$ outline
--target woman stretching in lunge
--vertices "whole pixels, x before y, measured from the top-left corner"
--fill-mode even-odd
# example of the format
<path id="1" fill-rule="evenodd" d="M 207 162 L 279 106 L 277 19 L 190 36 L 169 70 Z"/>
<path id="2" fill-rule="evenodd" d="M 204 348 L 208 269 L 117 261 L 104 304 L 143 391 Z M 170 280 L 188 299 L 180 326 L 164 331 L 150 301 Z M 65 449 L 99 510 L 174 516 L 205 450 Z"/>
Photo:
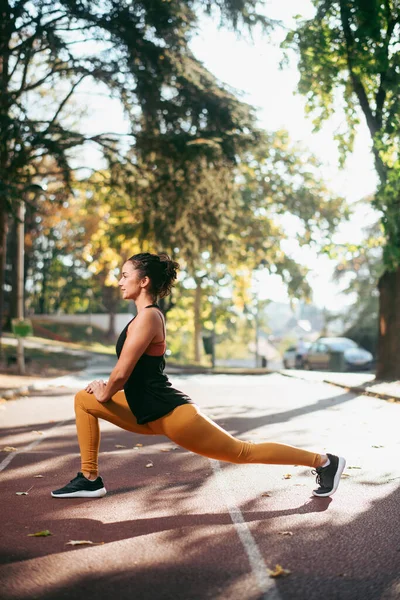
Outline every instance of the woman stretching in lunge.
<path id="1" fill-rule="evenodd" d="M 164 435 L 181 447 L 206 457 L 234 463 L 249 463 L 302 465 L 314 468 L 319 486 L 312 494 L 322 497 L 329 496 L 336 491 L 345 463 L 344 458 L 328 454 L 320 454 L 277 443 L 255 443 L 242 441 L 232 436 L 203 414 L 187 395 L 173 388 L 164 372 L 164 354 L 166 349 L 164 317 L 156 302 L 157 298 L 165 297 L 169 293 L 176 278 L 179 265 L 164 254 L 141 253 L 132 257 L 124 264 L 119 284 L 125 300 L 134 300 L 137 308 L 137 316 L 123 329 L 116 346 L 118 361 L 107 383 L 95 380 L 75 396 L 76 425 L 81 456 L 81 472 L 65 487 L 52 492 L 54 498 L 81 497 L 102 497 L 107 493 L 102 480 L 98 473 L 98 457 L 100 438 L 98 419 L 102 418 L 128 431 L 149 435 Z"/>

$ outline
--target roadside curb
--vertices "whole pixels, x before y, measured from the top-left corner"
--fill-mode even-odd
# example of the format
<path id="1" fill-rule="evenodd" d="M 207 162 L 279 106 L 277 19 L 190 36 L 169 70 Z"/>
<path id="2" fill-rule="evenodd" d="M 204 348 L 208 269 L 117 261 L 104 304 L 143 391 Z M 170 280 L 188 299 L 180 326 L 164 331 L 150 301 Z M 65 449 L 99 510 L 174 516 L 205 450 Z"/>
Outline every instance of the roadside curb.
<path id="1" fill-rule="evenodd" d="M 392 402 L 400 403 L 400 397 L 395 396 L 381 392 L 374 391 L 370 389 L 358 386 L 354 386 L 350 387 L 340 383 L 327 380 L 322 380 L 326 383 L 345 389 L 347 389 L 352 392 L 358 393 L 364 395 L 378 398 Z"/>
<path id="2" fill-rule="evenodd" d="M 329 379 L 311 379 L 294 374 L 288 373 L 287 370 L 251 369 L 238 369 L 234 371 L 223 369 L 212 369 L 191 367 L 185 368 L 177 368 L 171 367 L 171 369 L 166 369 L 167 374 L 172 375 L 193 375 L 197 374 L 206 375 L 263 375 L 276 373 L 289 378 L 305 381 L 326 383 L 349 391 L 355 393 L 382 399 L 391 402 L 400 403 L 400 396 L 386 393 L 371 389 L 373 386 L 369 385 L 361 386 L 353 386 Z M 47 386 L 45 382 L 37 382 L 18 388 L 7 390 L 1 394 L 1 398 L 6 401 L 28 396 L 32 392 L 59 386 L 53 381 L 53 385 L 50 380 Z"/>
<path id="3" fill-rule="evenodd" d="M 50 388 L 55 387 L 59 387 L 50 384 L 46 385 L 43 383 L 35 383 L 17 388 L 10 389 L 0 393 L 0 399 L 8 401 L 8 400 L 12 400 L 28 396 L 32 392 Z"/>
<path id="4" fill-rule="evenodd" d="M 275 371 L 284 376 L 296 379 L 300 379 L 304 381 L 317 382 L 326 383 L 347 390 L 351 392 L 368 396 L 382 399 L 387 401 L 396 403 L 400 403 L 400 397 L 392 394 L 388 394 L 378 391 L 371 389 L 373 387 L 369 385 L 363 386 L 353 386 L 343 383 L 331 380 L 332 379 L 315 379 L 303 378 L 296 374 L 290 374 L 286 372 L 280 371 Z M 399 387 L 399 394 L 400 392 L 400 385 Z"/>

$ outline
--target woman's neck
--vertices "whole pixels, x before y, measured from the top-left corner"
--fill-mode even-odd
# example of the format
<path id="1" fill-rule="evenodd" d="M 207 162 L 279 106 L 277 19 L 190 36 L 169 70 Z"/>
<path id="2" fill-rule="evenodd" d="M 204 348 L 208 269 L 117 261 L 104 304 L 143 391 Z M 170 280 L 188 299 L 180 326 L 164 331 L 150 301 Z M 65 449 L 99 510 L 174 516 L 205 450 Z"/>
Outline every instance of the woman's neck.
<path id="1" fill-rule="evenodd" d="M 139 297 L 135 302 L 136 308 L 138 313 L 142 310 L 147 306 L 155 304 L 156 300 L 153 298 L 149 296 Z"/>

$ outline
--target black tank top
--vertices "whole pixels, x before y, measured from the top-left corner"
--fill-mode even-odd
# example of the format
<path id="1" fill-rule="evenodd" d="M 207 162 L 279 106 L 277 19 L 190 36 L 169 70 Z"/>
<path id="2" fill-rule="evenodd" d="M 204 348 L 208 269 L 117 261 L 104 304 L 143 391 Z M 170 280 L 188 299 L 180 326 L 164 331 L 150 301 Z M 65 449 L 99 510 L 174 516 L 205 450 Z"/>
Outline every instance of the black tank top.
<path id="1" fill-rule="evenodd" d="M 169 413 L 178 406 L 185 404 L 192 403 L 191 399 L 183 393 L 173 388 L 164 372 L 165 364 L 164 354 L 160 356 L 153 356 L 143 353 L 124 386 L 124 390 L 129 407 L 137 419 L 138 424 L 144 424 L 162 417 Z M 121 333 L 116 344 L 116 351 L 118 359 L 120 355 L 127 336 L 127 331 L 132 319 Z M 155 307 L 159 310 L 161 309 L 155 304 L 144 307 L 146 308 Z"/>

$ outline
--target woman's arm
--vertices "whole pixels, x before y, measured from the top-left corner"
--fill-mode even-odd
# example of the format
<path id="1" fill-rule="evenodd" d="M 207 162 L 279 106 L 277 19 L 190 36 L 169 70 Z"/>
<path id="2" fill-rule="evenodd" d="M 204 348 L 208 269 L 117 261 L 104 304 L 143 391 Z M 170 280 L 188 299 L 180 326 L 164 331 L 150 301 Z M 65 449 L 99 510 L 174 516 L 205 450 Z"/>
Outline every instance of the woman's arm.
<path id="1" fill-rule="evenodd" d="M 112 372 L 107 383 L 101 382 L 93 382 L 90 386 L 95 396 L 98 401 L 102 403 L 107 402 L 117 391 L 121 390 L 131 374 L 139 359 L 159 331 L 160 327 L 160 318 L 152 311 L 143 310 L 133 321 L 128 330 L 127 337 L 124 343 L 123 348 L 117 363 Z"/>

